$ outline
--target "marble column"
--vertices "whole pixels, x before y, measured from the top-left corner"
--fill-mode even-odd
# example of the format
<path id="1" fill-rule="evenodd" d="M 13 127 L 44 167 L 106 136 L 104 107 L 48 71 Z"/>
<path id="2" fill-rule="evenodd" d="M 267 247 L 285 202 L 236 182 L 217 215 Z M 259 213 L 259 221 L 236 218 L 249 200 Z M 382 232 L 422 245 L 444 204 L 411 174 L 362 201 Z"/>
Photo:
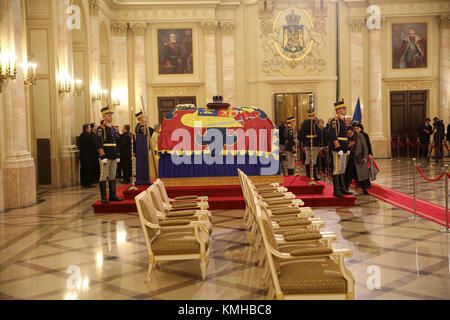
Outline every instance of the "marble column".
<path id="1" fill-rule="evenodd" d="M 57 139 L 53 139 L 52 143 L 56 142 L 59 160 L 59 165 L 57 186 L 70 186 L 79 184 L 79 152 L 75 142 L 74 119 L 74 98 L 70 91 L 69 93 L 57 93 L 56 102 L 56 125 Z M 67 7 L 71 4 L 71 0 L 62 0 L 56 2 L 57 16 L 56 18 L 58 27 L 56 47 L 56 55 L 58 63 L 55 70 L 56 75 L 69 75 L 73 80 L 73 68 L 78 66 L 73 66 L 72 51 L 72 31 L 66 25 L 66 17 L 64 13 Z"/>
<path id="2" fill-rule="evenodd" d="M 143 23 L 135 23 L 129 26 L 134 36 L 134 63 L 135 85 L 135 96 L 136 106 L 135 110 L 139 110 L 144 107 L 141 102 L 141 96 L 147 109 L 143 111 L 147 115 L 149 115 L 147 96 L 146 58 L 145 45 L 145 34 L 147 29 L 147 25 Z M 150 123 L 151 127 L 154 123 Z"/>
<path id="3" fill-rule="evenodd" d="M 383 120 L 382 91 L 382 56 L 381 49 L 382 45 L 381 33 L 381 29 L 373 29 L 369 31 L 369 40 L 370 44 L 369 53 L 369 70 L 370 74 L 369 81 L 369 107 L 368 105 L 370 116 L 370 136 L 373 149 L 374 155 L 378 157 L 388 157 L 390 150 L 387 143 L 387 140 L 383 132 Z"/>
<path id="4" fill-rule="evenodd" d="M 440 15 L 438 19 L 440 30 L 440 108 L 439 112 L 440 114 L 440 118 L 447 122 L 450 120 L 449 116 L 450 92 L 450 15 Z"/>
<path id="5" fill-rule="evenodd" d="M 7 50 L 17 56 L 17 74 L 15 80 L 5 80 L 0 96 L 0 105 L 2 109 L 2 130 L 0 140 L 3 155 L 2 159 L 0 179 L 2 183 L 0 205 L 2 209 L 23 207 L 35 203 L 36 199 L 36 186 L 34 161 L 28 148 L 30 139 L 27 119 L 23 70 L 19 67 L 19 63 L 27 59 L 26 55 L 27 49 L 23 40 L 26 36 L 22 23 L 22 9 L 20 0 L 0 1 L 0 36 L 2 40 L 2 50 Z"/>
<path id="6" fill-rule="evenodd" d="M 366 25 L 365 20 L 363 19 L 351 19 L 350 22 L 350 60 L 351 92 L 351 106 L 352 110 L 348 110 L 353 112 L 353 109 L 356 105 L 358 98 L 360 98 L 361 111 L 363 108 L 363 94 L 364 90 L 363 69 L 363 29 Z"/>
<path id="7" fill-rule="evenodd" d="M 100 32 L 98 10 L 99 12 L 98 4 L 98 0 L 89 0 L 90 26 L 90 84 L 92 88 L 100 87 L 101 82 L 100 69 Z M 100 109 L 101 111 L 101 101 L 96 100 L 92 102 L 90 116 L 91 121 L 99 123 L 101 119 Z M 90 88 L 85 88 L 91 92 Z"/>
<path id="8" fill-rule="evenodd" d="M 112 24 L 112 51 L 111 49 L 112 57 L 112 91 L 117 91 L 122 93 L 120 100 L 120 106 L 116 107 L 116 112 L 114 115 L 114 124 L 119 125 L 120 128 L 125 124 L 129 123 L 128 89 L 128 69 L 127 46 L 127 24 L 122 22 L 116 22 Z"/>
<path id="9" fill-rule="evenodd" d="M 216 49 L 215 47 L 216 43 L 215 38 L 216 36 L 217 22 L 201 22 L 201 28 L 204 33 L 204 39 L 205 71 L 205 91 L 206 103 L 212 102 L 212 97 L 217 94 L 217 84 L 216 61 Z"/>
<path id="10" fill-rule="evenodd" d="M 233 22 L 221 22 L 220 26 L 222 30 L 222 46 L 223 68 L 223 92 L 224 100 L 232 105 L 232 106 L 236 104 L 235 76 L 235 41 L 234 32 L 235 26 Z"/>

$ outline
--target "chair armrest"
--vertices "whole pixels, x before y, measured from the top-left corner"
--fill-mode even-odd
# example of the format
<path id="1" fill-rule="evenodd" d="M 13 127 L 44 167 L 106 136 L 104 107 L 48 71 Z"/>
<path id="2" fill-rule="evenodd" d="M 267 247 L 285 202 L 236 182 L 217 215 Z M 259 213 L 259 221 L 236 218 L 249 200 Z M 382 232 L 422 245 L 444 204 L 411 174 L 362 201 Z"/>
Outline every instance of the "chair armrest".
<path id="1" fill-rule="evenodd" d="M 173 200 L 197 200 L 198 198 L 198 196 L 196 195 L 185 195 L 187 196 L 182 196 L 174 197 Z"/>
<path id="2" fill-rule="evenodd" d="M 302 213 L 300 212 L 302 211 L 298 208 L 290 207 L 286 207 L 282 208 L 274 208 L 270 210 L 273 215 L 288 214 Z"/>
<path id="3" fill-rule="evenodd" d="M 194 211 L 196 210 L 188 210 L 184 211 L 172 211 L 165 214 L 165 216 L 169 218 L 174 217 L 194 216 L 196 212 Z"/>
<path id="4" fill-rule="evenodd" d="M 322 236 L 320 233 L 314 232 L 316 233 L 306 233 L 294 235 L 290 235 L 284 236 L 284 240 L 287 242 L 301 241 L 304 240 L 317 240 L 322 238 Z"/>
<path id="5" fill-rule="evenodd" d="M 188 225 L 192 222 L 190 220 L 186 220 L 177 219 L 173 220 L 167 220 L 161 221 L 160 220 L 159 225 L 163 227 L 170 226 L 177 226 Z"/>
<path id="6" fill-rule="evenodd" d="M 329 248 L 323 247 L 317 247 L 317 248 L 297 249 L 290 252 L 291 255 L 296 257 L 303 256 L 322 255 L 328 255 L 334 252 L 333 251 L 333 250 Z"/>

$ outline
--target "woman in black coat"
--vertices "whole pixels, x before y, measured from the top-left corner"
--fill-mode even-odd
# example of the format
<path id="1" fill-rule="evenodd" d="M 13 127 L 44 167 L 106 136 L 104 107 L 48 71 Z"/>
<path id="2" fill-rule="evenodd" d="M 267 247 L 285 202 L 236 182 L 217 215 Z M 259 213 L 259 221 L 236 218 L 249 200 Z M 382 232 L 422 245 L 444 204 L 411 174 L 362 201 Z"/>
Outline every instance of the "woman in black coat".
<path id="1" fill-rule="evenodd" d="M 95 175 L 95 164 L 97 160 L 97 148 L 95 140 L 95 136 L 91 134 L 91 126 L 88 124 L 83 124 L 83 131 L 79 138 L 78 146 L 80 151 L 80 181 L 83 188 L 89 188 L 96 187 L 91 185 L 93 178 Z"/>
<path id="2" fill-rule="evenodd" d="M 368 150 L 369 161 L 373 158 L 373 154 L 371 144 L 369 135 L 365 132 L 362 123 L 357 123 L 354 125 L 354 129 L 358 134 L 362 134 L 364 137 Z M 369 178 L 365 183 L 366 188 L 370 188 L 371 187 L 371 183 Z"/>

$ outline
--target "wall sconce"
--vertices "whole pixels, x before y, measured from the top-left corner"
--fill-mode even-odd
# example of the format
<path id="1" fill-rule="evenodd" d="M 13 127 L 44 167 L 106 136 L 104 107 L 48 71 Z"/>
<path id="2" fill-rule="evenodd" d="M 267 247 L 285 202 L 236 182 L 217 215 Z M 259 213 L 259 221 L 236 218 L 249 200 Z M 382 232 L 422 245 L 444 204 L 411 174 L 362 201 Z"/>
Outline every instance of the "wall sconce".
<path id="1" fill-rule="evenodd" d="M 74 87 L 73 96 L 80 96 L 82 92 L 85 89 L 82 86 L 82 80 L 78 79 L 77 78 L 74 82 Z"/>
<path id="2" fill-rule="evenodd" d="M 22 62 L 21 66 L 22 66 L 24 74 L 24 85 L 27 86 L 32 86 L 36 84 L 36 70 L 37 64 L 33 62 Z"/>
<path id="3" fill-rule="evenodd" d="M 120 91 L 118 90 L 114 90 L 111 95 L 112 99 L 112 106 L 115 107 L 120 106 Z"/>
<path id="4" fill-rule="evenodd" d="M 12 80 L 16 79 L 16 61 L 17 57 L 13 54 L 6 50 L 1 50 L 0 48 L 0 92 L 2 92 L 2 90 L 3 84 L 5 80 Z"/>
<path id="5" fill-rule="evenodd" d="M 70 76 L 66 73 L 61 73 L 56 77 L 57 83 L 57 89 L 59 93 L 59 94 L 70 93 L 71 89 L 72 82 L 73 82 Z"/>
<path id="6" fill-rule="evenodd" d="M 108 90 L 104 89 L 102 89 L 97 85 L 92 85 L 91 90 L 92 102 L 95 103 L 95 101 L 100 101 L 102 102 L 108 98 Z"/>

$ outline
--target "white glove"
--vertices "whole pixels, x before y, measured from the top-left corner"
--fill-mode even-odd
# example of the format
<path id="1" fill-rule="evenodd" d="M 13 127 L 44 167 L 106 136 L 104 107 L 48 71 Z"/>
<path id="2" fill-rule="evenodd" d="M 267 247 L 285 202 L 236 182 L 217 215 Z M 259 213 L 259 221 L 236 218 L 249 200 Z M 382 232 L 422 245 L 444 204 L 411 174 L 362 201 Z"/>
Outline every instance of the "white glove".
<path id="1" fill-rule="evenodd" d="M 104 164 L 105 164 L 109 161 L 107 160 L 109 159 L 105 158 L 100 161 Z"/>
<path id="2" fill-rule="evenodd" d="M 344 154 L 342 150 L 341 149 L 338 153 L 338 156 L 343 156 L 343 154 Z"/>
<path id="3" fill-rule="evenodd" d="M 348 151 L 347 150 L 346 155 L 349 155 L 350 153 L 350 151 Z"/>
<path id="4" fill-rule="evenodd" d="M 120 162 L 120 158 L 117 158 L 116 161 L 116 163 L 119 163 Z"/>

